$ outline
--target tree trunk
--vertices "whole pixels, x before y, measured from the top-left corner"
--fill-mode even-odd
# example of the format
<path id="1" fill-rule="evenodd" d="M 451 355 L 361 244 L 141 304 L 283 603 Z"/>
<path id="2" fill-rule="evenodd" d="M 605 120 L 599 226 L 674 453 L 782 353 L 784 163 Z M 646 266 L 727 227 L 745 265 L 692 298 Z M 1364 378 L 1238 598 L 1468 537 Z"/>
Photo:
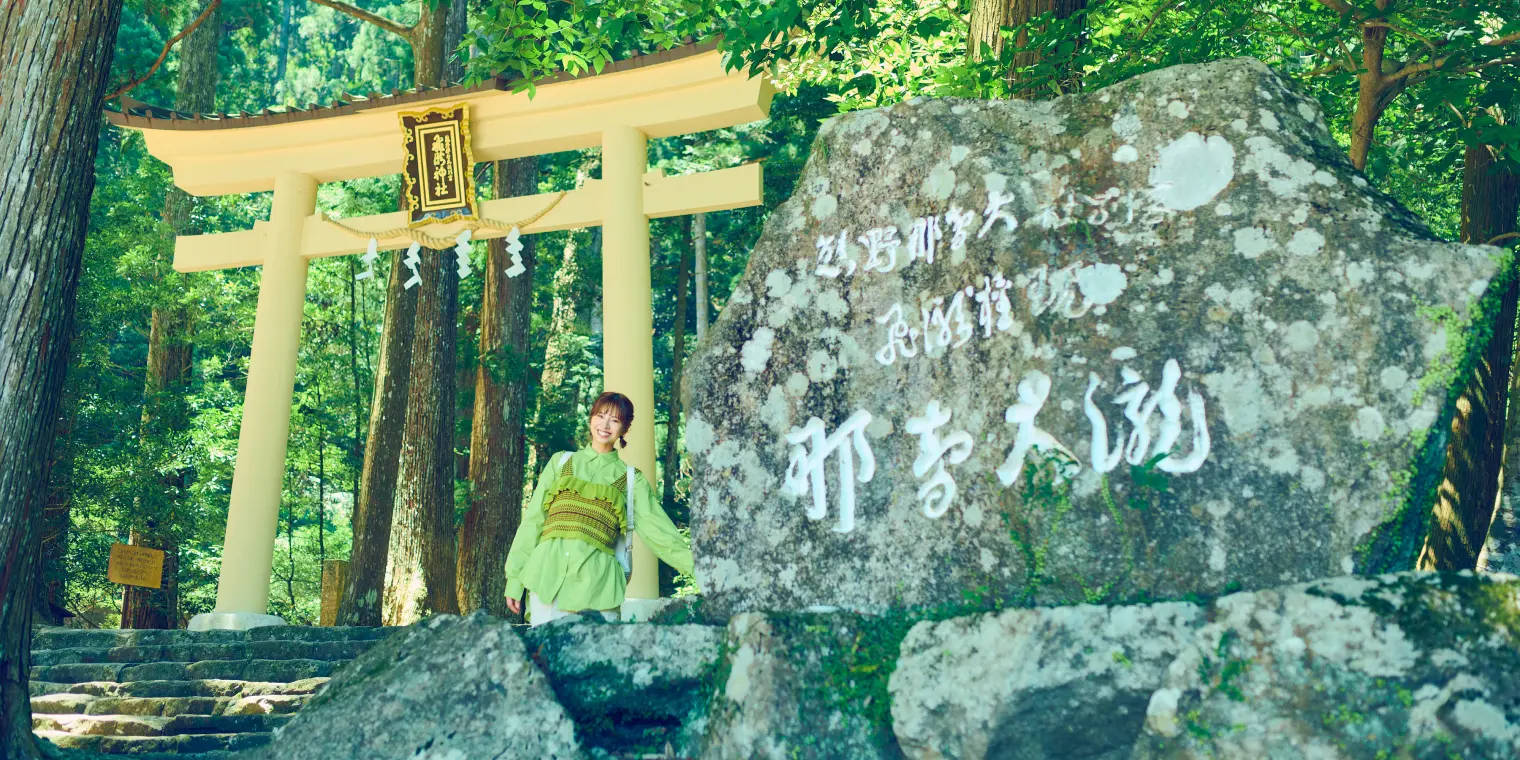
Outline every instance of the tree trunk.
<path id="1" fill-rule="evenodd" d="M 142 440 L 151 450 L 177 450 L 179 437 L 188 429 L 189 417 L 185 402 L 192 368 L 192 335 L 193 317 L 185 299 L 183 277 L 172 273 L 168 260 L 157 262 L 160 290 L 158 302 L 152 309 L 142 417 Z M 147 523 L 133 533 L 133 543 L 162 550 L 166 552 L 161 588 L 124 587 L 121 628 L 175 628 L 178 622 L 177 572 L 179 520 L 189 473 L 175 471 L 159 477 L 140 500 Z M 214 112 L 219 69 L 218 50 L 223 33 L 219 5 L 181 44 L 175 110 L 196 113 Z M 166 192 L 164 219 L 175 236 L 201 233 L 195 218 L 196 199 L 173 185 Z M 201 0 L 195 14 L 205 9 L 211 0 Z"/>
<path id="2" fill-rule="evenodd" d="M 694 252 L 695 318 L 695 333 L 698 344 L 704 338 L 708 325 L 708 278 L 706 242 L 706 222 L 705 213 L 694 214 L 692 233 Z"/>
<path id="3" fill-rule="evenodd" d="M 410 624 L 427 612 L 457 612 L 454 588 L 455 559 L 453 520 L 453 454 L 454 373 L 457 335 L 458 279 L 443 252 L 423 248 L 418 271 L 422 274 L 413 326 L 413 349 L 397 478 L 397 487 L 387 560 L 382 620 L 387 624 Z M 414 60 L 414 86 L 439 87 L 444 82 L 446 66 L 445 55 L 450 2 L 442 0 L 433 8 L 424 3 L 410 39 Z"/>
<path id="4" fill-rule="evenodd" d="M 1513 281 L 1502 295 L 1490 341 L 1456 404 L 1443 481 L 1439 491 L 1432 527 L 1420 559 L 1421 569 L 1458 570 L 1475 568 L 1492 524 L 1505 450 L 1506 407 L 1511 380 L 1517 301 L 1520 290 Z M 1520 203 L 1520 178 L 1496 164 L 1488 146 L 1467 147 L 1464 163 L 1461 241 L 1479 244 L 1515 230 Z"/>
<path id="5" fill-rule="evenodd" d="M 1365 170 L 1377 123 L 1396 93 L 1385 80 L 1382 69 L 1388 28 L 1383 26 L 1363 26 L 1362 70 L 1358 75 L 1358 99 L 1352 118 L 1352 130 L 1348 152 L 1351 163 L 1359 171 Z"/>
<path id="6" fill-rule="evenodd" d="M 1004 41 L 1000 31 L 1007 23 L 1009 8 L 1009 0 L 973 0 L 969 16 L 967 51 L 968 59 L 972 62 L 999 58 Z"/>
<path id="7" fill-rule="evenodd" d="M 412 369 L 408 390 L 406 420 L 401 449 L 397 509 L 393 522 L 387 574 L 384 621 L 390 625 L 407 625 L 430 613 L 457 613 L 453 479 L 453 435 L 458 297 L 458 279 L 451 261 L 452 252 L 423 249 L 419 269 L 422 274 L 415 324 Z"/>
<path id="8" fill-rule="evenodd" d="M 66 564 L 73 492 L 73 473 L 76 447 L 72 440 L 74 422 L 78 407 L 77 393 L 66 393 L 53 435 L 54 444 L 53 457 L 47 467 L 50 474 L 41 531 L 38 585 L 34 619 L 49 625 L 62 625 L 65 620 L 64 590 L 67 578 Z"/>
<path id="9" fill-rule="evenodd" d="M 421 3 L 421 16 L 412 32 L 411 46 L 414 59 L 414 87 L 441 87 L 446 77 L 447 65 L 447 53 L 446 42 L 448 37 L 450 8 L 452 4 L 449 0 L 438 0 L 437 5 L 429 9 L 427 2 Z M 456 0 L 461 3 L 466 0 Z"/>
<path id="10" fill-rule="evenodd" d="M 163 454 L 152 453 L 175 450 L 190 421 L 185 399 L 191 374 L 190 313 L 173 292 L 166 295 L 173 302 L 152 309 L 144 398 L 141 419 L 141 441 L 149 450 L 150 467 L 161 467 Z M 177 572 L 179 521 L 185 513 L 181 508 L 189 475 L 178 470 L 149 477 L 150 483 L 138 499 L 138 522 L 131 531 L 131 543 L 165 551 L 165 557 L 161 586 L 157 589 L 135 586 L 124 586 L 121 629 L 162 629 L 178 627 Z M 188 208 L 193 201 L 176 189 L 169 190 L 169 200 L 177 198 Z M 180 235 L 183 225 L 171 222 L 171 227 Z M 179 221 L 189 218 L 187 212 Z"/>
<path id="11" fill-rule="evenodd" d="M 442 54 L 444 61 L 444 78 L 447 83 L 458 83 L 463 81 L 465 72 L 464 62 L 454 55 L 461 43 L 468 26 L 468 0 L 457 0 L 449 4 L 445 28 Z"/>
<path id="12" fill-rule="evenodd" d="M 463 615 L 483 608 L 496 617 L 506 617 L 504 567 L 508 548 L 520 522 L 526 456 L 524 430 L 529 390 L 528 363 L 535 251 L 532 236 L 523 236 L 520 254 L 525 271 L 510 279 L 503 273 L 512 264 L 503 239 L 489 241 L 480 318 L 479 363 L 476 371 L 469 469 L 471 504 L 460 531 L 457 588 L 460 610 Z M 496 163 L 496 198 L 530 195 L 537 191 L 538 169 L 536 156 Z"/>
<path id="13" fill-rule="evenodd" d="M 410 291 L 402 287 L 410 272 L 402 263 L 403 253 L 398 250 L 393 257 L 387 295 L 379 370 L 376 375 L 358 504 L 354 508 L 353 527 L 354 534 L 349 569 L 337 617 L 338 625 L 380 626 L 388 578 L 402 446 L 406 426 L 419 288 Z M 413 53 L 414 86 L 439 87 L 444 72 L 444 40 L 450 3 L 442 0 L 431 10 L 423 3 L 422 15 L 408 40 Z"/>
<path id="14" fill-rule="evenodd" d="M 972 62 L 995 59 L 1001 56 L 1005 41 L 1000 30 L 1006 28 L 1018 28 L 1046 13 L 1052 13 L 1057 19 L 1066 19 L 1087 7 L 1087 0 L 973 0 L 970 14 L 967 55 Z M 1023 98 L 1047 97 L 1056 93 L 1038 92 L 1016 86 L 1019 70 L 1039 63 L 1041 59 L 1037 52 L 1025 52 L 1014 55 L 1011 67 L 1005 75 L 1015 96 Z M 1071 71 L 1061 78 L 1064 91 L 1075 85 L 1078 72 Z M 1020 30 L 1014 38 L 1015 47 L 1023 47 L 1029 43 L 1028 30 Z M 1080 34 L 1076 42 L 1079 46 L 1082 41 Z"/>
<path id="15" fill-rule="evenodd" d="M 289 53 L 289 41 L 292 24 L 292 5 L 295 0 L 280 0 L 280 21 L 277 34 L 276 68 L 275 83 L 277 100 L 281 100 L 289 95 L 284 85 Z"/>
<path id="16" fill-rule="evenodd" d="M 553 298 L 540 379 L 534 426 L 539 433 L 533 439 L 531 463 L 538 470 L 554 451 L 574 448 L 573 437 L 551 435 L 553 425 L 574 410 L 577 391 L 566 384 L 571 356 L 576 344 L 577 304 L 575 288 L 579 275 L 578 251 L 573 235 L 567 235 L 559 267 L 552 282 Z"/>
<path id="17" fill-rule="evenodd" d="M 100 124 L 100 107 L 120 18 L 121 0 L 36 0 L 9 4 L 0 19 L 0 50 L 5 51 L 5 64 L 0 67 L 0 757 L 13 758 L 39 756 L 30 721 L 28 674 L 38 532 L 73 320 Z"/>
<path id="18" fill-rule="evenodd" d="M 416 291 L 402 287 L 410 272 L 403 264 L 400 250 L 392 258 L 380 352 L 361 475 L 360 498 L 354 509 L 352 550 L 337 618 L 337 625 L 379 626 L 382 621 L 382 594 L 384 589 L 398 478 L 398 462 L 404 430 L 413 347 L 413 330 L 418 298 Z"/>
<path id="19" fill-rule="evenodd" d="M 350 371 L 353 396 L 353 429 L 348 456 L 348 462 L 352 478 L 351 489 L 353 507 L 357 508 L 360 498 L 360 476 L 364 459 L 364 437 L 362 428 L 365 404 L 359 364 L 357 289 L 357 260 L 350 255 L 347 287 L 349 299 L 348 328 L 347 333 L 350 357 Z M 341 594 L 341 588 L 336 592 Z"/>
<path id="20" fill-rule="evenodd" d="M 683 358 L 685 351 L 686 300 L 689 275 L 688 260 L 683 246 L 677 246 L 677 274 L 672 342 L 672 368 L 668 402 L 668 415 L 662 476 L 661 498 L 668 511 L 674 504 L 674 487 L 680 467 L 679 447 L 682 400 Z"/>

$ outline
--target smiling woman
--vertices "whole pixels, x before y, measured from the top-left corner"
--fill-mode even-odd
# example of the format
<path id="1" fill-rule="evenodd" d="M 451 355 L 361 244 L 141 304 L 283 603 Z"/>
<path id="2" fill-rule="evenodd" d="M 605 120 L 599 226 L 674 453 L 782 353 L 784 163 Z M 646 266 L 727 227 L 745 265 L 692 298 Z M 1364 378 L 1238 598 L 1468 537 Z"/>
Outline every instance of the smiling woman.
<path id="1" fill-rule="evenodd" d="M 508 608 L 521 614 L 523 590 L 531 591 L 529 621 L 535 627 L 572 612 L 596 610 L 612 621 L 618 619 L 627 584 L 627 567 L 619 556 L 636 524 L 641 538 L 658 557 L 684 573 L 691 573 L 692 555 L 687 542 L 660 507 L 644 474 L 621 460 L 614 444 L 627 445 L 623 437 L 634 420 L 633 403 L 621 393 L 605 392 L 594 402 L 588 423 L 589 444 L 577 452 L 562 452 L 550 458 L 524 511 L 506 563 Z"/>

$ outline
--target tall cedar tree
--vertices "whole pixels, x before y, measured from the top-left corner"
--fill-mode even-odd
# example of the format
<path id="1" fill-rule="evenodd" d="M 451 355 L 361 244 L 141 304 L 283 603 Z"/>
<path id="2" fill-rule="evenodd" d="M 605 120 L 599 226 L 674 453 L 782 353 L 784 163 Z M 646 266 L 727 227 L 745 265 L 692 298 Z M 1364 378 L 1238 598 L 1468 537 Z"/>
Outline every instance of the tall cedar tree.
<path id="1" fill-rule="evenodd" d="M 0 366 L 0 757 L 37 757 L 39 751 L 31 730 L 28 681 L 32 607 L 40 521 L 47 483 L 47 471 L 68 353 L 91 192 L 101 104 L 121 13 L 121 0 L 32 0 L 26 3 L 8 2 L 0 19 L 0 46 L 7 58 L 0 70 Z"/>
<path id="2" fill-rule="evenodd" d="M 682 399 L 681 392 L 685 346 L 686 303 L 690 268 L 685 246 L 676 246 L 677 270 L 672 338 L 672 365 L 667 405 L 668 415 L 662 478 L 662 499 L 667 511 L 674 506 L 675 483 L 680 469 L 679 435 L 682 410 Z M 687 231 L 686 239 L 693 239 L 691 217 L 686 217 L 683 225 Z"/>
<path id="3" fill-rule="evenodd" d="M 339 625 L 380 626 L 395 514 L 401 454 L 407 421 L 419 288 L 405 289 L 401 251 L 397 251 L 392 258 L 381 344 L 381 359 L 377 371 L 362 472 L 359 503 L 355 507 L 350 565 L 338 614 Z M 424 1 L 417 23 L 407 26 L 338 0 L 312 0 L 404 38 L 413 51 L 413 86 L 439 87 L 444 77 L 447 54 L 445 39 L 450 3 L 444 0 L 431 7 Z M 426 370 L 452 378 L 452 367 L 427 366 Z M 452 415 L 440 416 L 439 425 L 452 423 Z M 455 339 L 451 328 L 446 339 L 452 349 Z M 438 262 L 438 255 L 426 256 L 425 261 Z M 451 456 L 438 466 L 452 466 Z M 445 477 L 452 490 L 452 471 Z M 433 473 L 432 480 L 446 479 Z M 452 525 L 447 538 L 452 542 Z"/>
<path id="4" fill-rule="evenodd" d="M 1520 284 L 1512 279 L 1501 297 L 1489 343 L 1473 369 L 1458 403 L 1451 425 L 1452 436 L 1431 529 L 1419 563 L 1421 569 L 1459 570 L 1476 568 L 1491 525 L 1499 487 L 1505 447 L 1506 411 L 1512 378 L 1517 300 L 1520 296 Z M 1481 244 L 1515 233 L 1520 205 L 1520 177 L 1495 157 L 1490 145 L 1467 146 L 1464 159 L 1461 228 L 1461 242 Z M 1505 479 L 1517 477 L 1512 470 Z"/>
<path id="5" fill-rule="evenodd" d="M 453 369 L 457 361 L 456 350 L 459 280 L 452 263 L 452 252 L 423 249 L 413 348 L 396 504 L 388 563 L 383 619 L 387 625 L 407 625 L 430 613 L 458 613 L 455 585 L 453 422 L 457 389 Z"/>
<path id="6" fill-rule="evenodd" d="M 515 278 L 504 275 L 512 263 L 503 238 L 489 241 L 479 327 L 479 360 L 475 375 L 474 404 L 469 454 L 470 506 L 459 534 L 457 592 L 461 614 L 483 609 L 498 617 L 510 617 L 505 604 L 505 577 L 503 571 L 510 542 L 519 524 L 526 464 L 525 418 L 532 380 L 528 363 L 535 250 L 532 236 L 524 236 L 520 253 L 523 269 Z M 495 197 L 525 196 L 537 193 L 538 161 L 534 156 L 495 163 Z"/>
<path id="7" fill-rule="evenodd" d="M 185 396 L 191 375 L 193 316 L 178 287 L 161 282 L 159 296 L 151 312 L 142 419 L 142 441 L 148 446 L 162 447 L 184 433 L 190 421 Z M 134 526 L 131 542 L 165 551 L 161 588 L 125 586 L 122 605 L 121 628 L 162 629 L 178 627 L 178 551 L 176 515 L 182 513 L 187 474 L 177 471 L 152 475 L 140 501 L 147 517 L 145 525 Z M 218 3 L 182 42 L 175 108 L 182 112 L 205 113 L 214 111 L 219 68 L 218 49 L 223 31 Z M 175 236 L 201 233 L 194 216 L 196 200 L 172 185 L 166 192 L 164 220 Z M 155 262 L 155 277 L 177 284 L 167 259 Z M 201 0 L 201 11 L 207 10 L 214 0 Z"/>

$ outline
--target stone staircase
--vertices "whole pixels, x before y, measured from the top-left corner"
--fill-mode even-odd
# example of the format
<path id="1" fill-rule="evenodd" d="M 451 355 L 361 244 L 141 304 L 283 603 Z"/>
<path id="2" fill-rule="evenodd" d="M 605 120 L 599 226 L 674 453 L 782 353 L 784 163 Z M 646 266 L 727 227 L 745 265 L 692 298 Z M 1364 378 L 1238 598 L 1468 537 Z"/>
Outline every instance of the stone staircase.
<path id="1" fill-rule="evenodd" d="M 262 745 L 341 667 L 385 636 L 403 629 L 279 626 L 236 631 L 38 629 L 32 641 L 31 704 L 35 734 L 61 747 L 139 758 L 197 758 L 207 760 L 231 757 L 234 752 Z"/>

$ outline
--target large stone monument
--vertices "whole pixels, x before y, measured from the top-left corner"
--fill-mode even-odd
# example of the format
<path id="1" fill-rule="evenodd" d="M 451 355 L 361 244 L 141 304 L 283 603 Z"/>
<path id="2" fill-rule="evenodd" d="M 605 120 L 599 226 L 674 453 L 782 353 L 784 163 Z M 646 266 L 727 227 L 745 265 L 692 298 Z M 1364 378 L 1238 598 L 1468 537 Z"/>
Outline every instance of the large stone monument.
<path id="1" fill-rule="evenodd" d="M 878 612 L 891 607 L 1145 601 L 1255 589 L 1343 574 L 1412 567 L 1441 467 L 1455 378 L 1472 350 L 1498 268 L 1495 249 L 1443 243 L 1354 171 L 1326 128 L 1318 105 L 1255 60 L 1240 59 L 1153 72 L 1092 94 L 1044 102 L 923 100 L 842 116 L 824 125 L 794 196 L 773 214 L 726 309 L 692 361 L 687 447 L 694 459 L 693 534 L 697 576 L 713 612 L 826 607 Z"/>

